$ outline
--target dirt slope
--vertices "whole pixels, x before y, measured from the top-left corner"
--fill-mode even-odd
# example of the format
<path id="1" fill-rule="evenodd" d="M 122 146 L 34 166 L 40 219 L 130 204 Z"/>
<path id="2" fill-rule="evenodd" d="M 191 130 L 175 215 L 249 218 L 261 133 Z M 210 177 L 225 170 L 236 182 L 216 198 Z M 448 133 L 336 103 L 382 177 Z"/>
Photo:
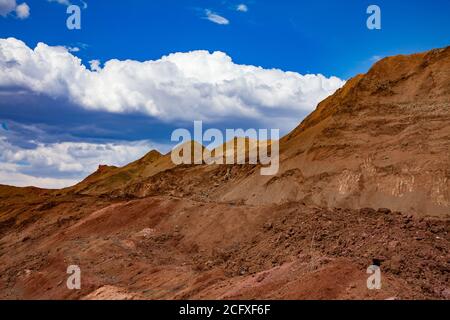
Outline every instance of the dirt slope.
<path id="1" fill-rule="evenodd" d="M 184 196 L 193 194 L 217 201 L 253 204 L 278 204 L 294 201 L 325 207 L 338 207 L 358 209 L 364 207 L 385 207 L 418 215 L 446 216 L 450 211 L 450 47 L 420 54 L 392 57 L 381 60 L 365 75 L 360 75 L 350 80 L 344 87 L 321 103 L 313 113 L 294 131 L 280 141 L 280 170 L 276 176 L 260 176 L 258 167 L 253 165 L 233 166 L 185 166 L 159 172 L 155 175 L 115 190 L 114 195 L 141 196 L 160 194 Z"/>
<path id="2" fill-rule="evenodd" d="M 65 189 L 64 192 L 69 193 L 73 193 L 95 195 L 99 195 L 107 193 L 114 189 L 121 188 L 162 171 L 172 168 L 175 166 L 172 162 L 169 155 L 164 156 L 154 149 L 140 159 L 125 166 L 120 168 L 111 166 L 100 165 L 97 171 L 75 186 Z"/>
<path id="3" fill-rule="evenodd" d="M 338 92 L 321 103 L 313 113 L 297 128 L 281 141 L 280 170 L 276 177 L 263 177 L 254 174 L 223 189 L 221 199 L 238 201 L 243 200 L 247 203 L 282 203 L 288 201 L 302 201 L 311 204 L 329 207 L 359 208 L 364 207 L 386 207 L 421 215 L 447 215 L 450 211 L 450 47 L 415 55 L 391 57 L 378 62 L 367 74 L 354 77 Z"/>
<path id="4" fill-rule="evenodd" d="M 366 298 L 375 299 L 449 298 L 449 222 L 433 219 L 419 219 L 388 211 L 311 208 L 298 203 L 279 205 L 256 206 L 209 203 L 170 197 L 151 197 L 131 201 L 111 202 L 84 196 L 57 205 L 47 210 L 38 221 L 25 223 L 4 233 L 1 239 L 0 298 L 49 298 L 54 299 L 103 298 L 192 299 L 196 298 L 231 299 L 249 298 L 324 299 Z M 366 269 L 375 260 L 380 260 L 383 273 L 383 289 L 379 291 L 368 290 Z M 82 288 L 77 292 L 66 288 L 66 267 L 72 264 L 79 265 L 82 271 Z M 31 213 L 38 214 L 39 207 L 30 208 Z"/>

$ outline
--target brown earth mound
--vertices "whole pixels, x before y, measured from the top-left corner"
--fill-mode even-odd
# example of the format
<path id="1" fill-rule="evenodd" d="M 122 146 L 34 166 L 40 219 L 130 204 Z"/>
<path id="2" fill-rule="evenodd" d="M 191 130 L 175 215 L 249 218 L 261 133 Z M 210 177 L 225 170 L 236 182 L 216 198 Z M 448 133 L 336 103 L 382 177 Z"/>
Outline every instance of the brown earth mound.
<path id="1" fill-rule="evenodd" d="M 219 197 L 224 200 L 243 200 L 250 204 L 271 203 L 282 203 L 288 201 L 303 201 L 310 204 L 331 207 L 359 208 L 364 207 L 384 207 L 416 214 L 441 216 L 450 213 L 450 47 L 420 54 L 387 58 L 377 63 L 367 74 L 353 78 L 338 92 L 321 103 L 316 110 L 296 129 L 281 141 L 280 170 L 276 177 L 265 177 L 252 175 L 230 185 Z"/>

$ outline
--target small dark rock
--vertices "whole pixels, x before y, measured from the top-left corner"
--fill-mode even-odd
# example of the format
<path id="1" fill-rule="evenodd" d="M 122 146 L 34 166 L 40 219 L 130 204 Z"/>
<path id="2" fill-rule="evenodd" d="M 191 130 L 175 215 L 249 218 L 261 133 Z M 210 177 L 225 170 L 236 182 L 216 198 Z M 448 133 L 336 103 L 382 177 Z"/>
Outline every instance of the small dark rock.
<path id="1" fill-rule="evenodd" d="M 383 259 L 377 258 L 373 258 L 372 260 L 372 264 L 376 266 L 380 267 L 383 261 Z"/>
<path id="2" fill-rule="evenodd" d="M 265 230 L 271 230 L 273 228 L 273 224 L 269 222 L 268 222 L 266 223 L 265 223 L 263 227 L 264 227 Z"/>
<path id="3" fill-rule="evenodd" d="M 386 214 L 386 215 L 391 213 L 392 211 L 390 209 L 386 208 L 379 208 L 378 211 L 378 213 L 382 214 Z"/>
<path id="4" fill-rule="evenodd" d="M 361 214 L 368 215 L 372 215 L 376 213 L 376 211 L 374 209 L 370 208 L 361 208 L 360 211 Z"/>

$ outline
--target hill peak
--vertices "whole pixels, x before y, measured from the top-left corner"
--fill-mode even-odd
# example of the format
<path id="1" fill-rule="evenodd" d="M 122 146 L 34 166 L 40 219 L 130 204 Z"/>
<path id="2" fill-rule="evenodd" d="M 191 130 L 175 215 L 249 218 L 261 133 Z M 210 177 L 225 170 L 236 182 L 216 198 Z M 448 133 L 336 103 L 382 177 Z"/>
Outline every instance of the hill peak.
<path id="1" fill-rule="evenodd" d="M 164 156 L 160 153 L 160 152 L 154 149 L 148 152 L 148 153 L 138 160 L 136 161 L 141 164 L 144 163 L 151 163 L 159 159 Z"/>
<path id="2" fill-rule="evenodd" d="M 346 84 L 334 94 L 322 101 L 312 113 L 293 131 L 285 139 L 289 140 L 305 130 L 336 114 L 349 113 L 355 113 L 358 108 L 386 104 L 394 106 L 399 104 L 425 102 L 434 104 L 447 103 L 450 92 L 450 46 L 444 48 L 431 50 L 426 52 L 408 55 L 399 55 L 385 58 L 375 63 L 366 74 L 360 74 L 348 80 Z"/>

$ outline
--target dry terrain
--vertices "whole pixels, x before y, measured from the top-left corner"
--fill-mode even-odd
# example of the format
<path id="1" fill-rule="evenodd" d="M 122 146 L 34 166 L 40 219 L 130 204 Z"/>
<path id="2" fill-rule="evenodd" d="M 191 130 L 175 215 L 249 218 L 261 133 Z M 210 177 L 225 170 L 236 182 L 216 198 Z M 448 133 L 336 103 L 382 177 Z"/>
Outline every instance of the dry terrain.
<path id="1" fill-rule="evenodd" d="M 174 165 L 169 156 L 152 151 L 144 157 L 122 168 L 103 166 L 76 186 L 60 190 L 0 186 L 0 298 L 5 299 L 450 299 L 450 47 L 413 55 L 389 57 L 377 62 L 367 74 L 357 76 L 325 101 L 292 132 L 280 140 L 280 170 L 276 176 L 261 176 L 259 165 Z M 382 290 L 368 290 L 366 268 L 374 263 L 380 264 L 382 273 Z M 68 265 L 79 265 L 82 271 L 82 290 L 68 290 L 66 286 Z"/>

